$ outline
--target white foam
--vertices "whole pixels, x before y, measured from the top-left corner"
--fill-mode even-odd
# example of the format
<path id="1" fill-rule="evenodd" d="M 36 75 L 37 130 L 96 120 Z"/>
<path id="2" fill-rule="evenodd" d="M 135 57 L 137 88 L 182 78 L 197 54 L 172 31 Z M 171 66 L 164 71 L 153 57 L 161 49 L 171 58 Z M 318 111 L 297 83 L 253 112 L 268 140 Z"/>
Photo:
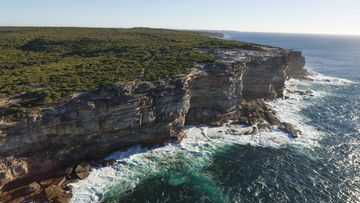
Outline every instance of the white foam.
<path id="1" fill-rule="evenodd" d="M 71 184 L 73 196 L 70 202 L 78 203 L 87 202 L 97 202 L 101 200 L 101 196 L 113 186 L 116 185 L 117 188 L 122 191 L 127 191 L 133 189 L 142 180 L 160 170 L 166 170 L 166 167 L 170 167 L 179 162 L 179 154 L 185 155 L 185 159 L 193 161 L 199 165 L 196 167 L 202 167 L 201 164 L 207 165 L 211 163 L 210 156 L 214 149 L 218 148 L 221 143 L 212 143 L 201 135 L 197 135 L 194 137 L 185 138 L 181 144 L 172 143 L 162 147 L 153 148 L 149 148 L 137 146 L 132 147 L 125 151 L 120 151 L 111 155 L 106 159 L 115 159 L 116 163 L 112 166 L 96 168 L 92 168 L 90 175 L 85 179 Z"/>
<path id="2" fill-rule="evenodd" d="M 350 80 L 337 77 L 327 76 L 324 75 L 320 73 L 314 72 L 310 72 L 310 75 L 306 77 L 310 79 L 311 79 L 313 83 L 321 83 L 333 85 L 349 85 L 357 83 Z"/>
<path id="3" fill-rule="evenodd" d="M 181 152 L 186 154 L 186 159 L 198 164 L 206 165 L 211 163 L 211 154 L 216 149 L 229 144 L 237 144 L 264 147 L 281 148 L 290 145 L 299 145 L 310 144 L 301 140 L 303 138 L 294 139 L 290 138 L 288 134 L 282 131 L 275 129 L 271 132 L 262 132 L 252 135 L 238 135 L 253 128 L 239 125 L 226 125 L 221 127 L 199 126 L 189 126 L 185 129 L 186 137 L 180 144 L 170 144 L 166 146 L 151 149 L 135 146 L 125 151 L 120 151 L 111 155 L 106 159 L 115 159 L 116 163 L 112 166 L 107 167 L 93 168 L 89 176 L 85 179 L 72 184 L 72 188 L 73 197 L 70 202 L 96 202 L 100 201 L 101 195 L 108 191 L 111 186 L 121 184 L 120 191 L 127 191 L 133 189 L 142 180 L 146 178 L 148 174 L 153 174 L 160 170 L 164 170 L 164 165 L 158 163 L 165 162 L 172 166 L 172 162 L 176 163 L 176 155 Z M 293 121 L 297 120 L 294 117 Z"/>
<path id="4" fill-rule="evenodd" d="M 156 173 L 157 171 L 164 170 L 165 164 L 160 164 L 165 162 L 170 166 L 177 161 L 177 154 L 181 153 L 185 154 L 186 159 L 191 161 L 196 164 L 205 166 L 211 163 L 211 154 L 217 149 L 225 146 L 230 143 L 264 147 L 285 147 L 290 144 L 296 144 L 297 140 L 289 138 L 288 134 L 278 130 L 271 132 L 263 132 L 253 135 L 240 136 L 235 134 L 249 130 L 249 127 L 237 125 L 228 125 L 230 126 L 215 127 L 203 126 L 199 127 L 193 126 L 188 126 L 185 131 L 187 137 L 179 144 L 171 144 L 161 147 L 151 149 L 138 146 L 132 147 L 125 151 L 120 151 L 111 155 L 106 159 L 115 159 L 116 163 L 112 166 L 96 168 L 92 168 L 90 175 L 85 179 L 71 184 L 73 196 L 71 202 L 81 203 L 84 202 L 99 202 L 102 196 L 111 186 L 122 187 L 118 190 L 127 191 L 135 188 L 138 183 L 149 175 Z"/>
<path id="5" fill-rule="evenodd" d="M 263 147 L 270 147 L 277 148 L 284 147 L 292 140 L 287 133 L 276 129 L 274 131 L 268 132 L 263 131 L 255 134 L 245 135 L 240 135 L 245 132 L 253 130 L 251 126 L 249 127 L 238 125 L 225 125 L 220 127 L 201 126 L 203 127 L 192 126 L 188 126 L 185 132 L 188 137 L 201 137 L 199 136 L 206 137 L 203 139 L 210 139 L 210 143 L 225 142 L 235 144 L 256 146 Z M 206 134 L 206 136 L 203 135 Z"/>
<path id="6" fill-rule="evenodd" d="M 70 202 L 99 202 L 102 194 L 115 184 L 120 184 L 120 190 L 125 191 L 132 189 L 142 180 L 147 176 L 165 168 L 169 165 L 176 164 L 179 160 L 176 158 L 179 153 L 184 155 L 187 160 L 191 160 L 193 163 L 206 165 L 211 163 L 211 155 L 215 149 L 231 144 L 236 144 L 276 148 L 288 147 L 290 145 L 300 150 L 303 148 L 310 148 L 317 144 L 317 140 L 322 136 L 315 128 L 307 124 L 309 120 L 300 114 L 301 110 L 311 105 L 312 100 L 319 99 L 320 95 L 317 91 L 312 95 L 298 95 L 295 90 L 305 90 L 311 87 L 308 81 L 290 80 L 287 84 L 290 90 L 289 99 L 281 100 L 277 100 L 269 103 L 276 111 L 278 116 L 281 120 L 293 124 L 300 129 L 302 133 L 297 139 L 293 139 L 286 133 L 275 128 L 270 132 L 260 132 L 250 135 L 240 135 L 247 131 L 253 130 L 252 127 L 237 125 L 225 125 L 220 127 L 200 126 L 189 126 L 185 128 L 186 138 L 179 144 L 169 144 L 165 146 L 151 149 L 138 146 L 132 147 L 125 151 L 115 152 L 106 159 L 115 159 L 116 163 L 112 166 L 96 168 L 92 168 L 90 175 L 85 179 L 75 183 L 71 184 L 73 196 Z"/>
<path id="7" fill-rule="evenodd" d="M 314 127 L 308 124 L 310 121 L 306 116 L 301 115 L 301 111 L 306 108 L 307 108 L 311 105 L 311 101 L 304 101 L 306 96 L 300 98 L 293 96 L 286 100 L 278 100 L 271 103 L 270 104 L 277 113 L 277 115 L 281 121 L 290 123 L 297 127 L 301 131 L 301 135 L 296 139 L 295 139 L 293 144 L 301 145 L 305 145 L 309 147 L 313 147 L 313 146 L 317 145 L 317 141 L 323 136 L 323 133 L 319 131 Z"/>

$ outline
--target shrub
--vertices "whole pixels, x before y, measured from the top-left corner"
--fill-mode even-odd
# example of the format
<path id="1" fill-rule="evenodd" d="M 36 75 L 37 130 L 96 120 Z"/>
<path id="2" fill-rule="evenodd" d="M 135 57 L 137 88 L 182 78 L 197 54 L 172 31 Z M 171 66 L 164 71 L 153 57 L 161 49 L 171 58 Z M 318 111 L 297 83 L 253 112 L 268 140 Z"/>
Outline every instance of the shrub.
<path id="1" fill-rule="evenodd" d="M 126 29 L 98 29 L 76 28 L 0 28 L 0 97 L 10 97 L 22 95 L 23 100 L 22 107 L 29 107 L 50 105 L 75 92 L 94 90 L 100 86 L 122 81 L 130 81 L 135 79 L 148 80 L 156 80 L 166 77 L 188 73 L 195 63 L 212 63 L 216 61 L 215 57 L 198 50 L 205 49 L 209 50 L 221 48 L 238 48 L 246 45 L 245 43 L 211 38 L 198 33 L 192 32 L 142 28 Z"/>

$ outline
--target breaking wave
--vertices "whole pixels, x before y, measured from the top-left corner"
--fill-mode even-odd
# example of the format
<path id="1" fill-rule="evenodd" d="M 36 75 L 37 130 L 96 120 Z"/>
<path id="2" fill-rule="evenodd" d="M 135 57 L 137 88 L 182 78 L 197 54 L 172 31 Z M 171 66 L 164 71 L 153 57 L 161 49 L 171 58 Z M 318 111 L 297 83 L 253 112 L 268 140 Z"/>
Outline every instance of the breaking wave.
<path id="1" fill-rule="evenodd" d="M 336 77 L 323 75 L 323 74 L 315 72 L 310 72 L 309 76 L 306 77 L 311 80 L 312 83 L 319 83 L 333 85 L 347 85 L 356 84 L 356 82 L 347 79 Z"/>
<path id="2" fill-rule="evenodd" d="M 241 135 L 245 132 L 251 130 L 252 126 L 226 124 L 220 127 L 200 126 L 187 126 L 185 130 L 186 136 L 181 143 L 171 143 L 164 146 L 158 146 L 151 148 L 135 146 L 123 151 L 115 152 L 106 159 L 116 161 L 114 165 L 106 167 L 98 167 L 92 168 L 90 176 L 71 185 L 73 196 L 71 202 L 123 201 L 127 202 L 133 193 L 139 185 L 146 185 L 148 180 L 164 180 L 160 183 L 155 181 L 148 184 L 158 184 L 160 188 L 165 183 L 173 187 L 185 184 L 196 185 L 201 192 L 205 193 L 204 197 L 209 197 L 211 201 L 223 200 L 227 198 L 212 180 L 212 178 L 203 173 L 204 168 L 208 168 L 213 162 L 215 156 L 237 145 L 276 149 L 289 148 L 311 159 L 317 159 L 316 154 L 312 153 L 312 149 L 317 146 L 323 133 L 311 125 L 310 119 L 302 114 L 302 110 L 308 108 L 326 95 L 326 91 L 315 91 L 310 88 L 315 84 L 324 83 L 332 85 L 344 85 L 353 84 L 350 80 L 328 77 L 318 74 L 313 74 L 310 80 L 303 81 L 291 79 L 287 84 L 288 90 L 287 99 L 280 99 L 269 103 L 274 109 L 281 120 L 294 124 L 302 132 L 298 139 L 293 139 L 286 133 L 276 128 L 271 131 L 263 131 L 250 135 Z"/>

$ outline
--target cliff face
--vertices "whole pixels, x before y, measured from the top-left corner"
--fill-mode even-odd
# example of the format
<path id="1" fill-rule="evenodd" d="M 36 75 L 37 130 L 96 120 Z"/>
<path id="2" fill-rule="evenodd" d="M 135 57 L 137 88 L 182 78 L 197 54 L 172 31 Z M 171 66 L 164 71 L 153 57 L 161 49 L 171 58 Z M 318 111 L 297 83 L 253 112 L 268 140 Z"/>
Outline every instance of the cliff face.
<path id="1" fill-rule="evenodd" d="M 246 100 L 265 99 L 271 99 L 283 97 L 283 92 L 285 88 L 285 80 L 294 77 L 298 77 L 305 76 L 306 70 L 304 69 L 305 61 L 300 52 L 275 48 L 257 47 L 257 50 L 222 50 L 214 54 L 219 58 L 218 64 L 210 64 L 203 66 L 199 66 L 192 79 L 189 83 L 190 95 L 190 108 L 186 118 L 186 124 L 205 124 L 233 119 L 237 119 L 242 102 Z"/>
<path id="2" fill-rule="evenodd" d="M 179 139 L 184 135 L 182 130 L 189 105 L 188 92 L 186 78 L 177 78 L 175 79 L 151 83 L 143 82 L 134 82 L 123 84 L 116 84 L 91 93 L 80 94 L 64 105 L 53 109 L 46 110 L 41 118 L 25 121 L 5 131 L 5 137 L 1 138 L 0 147 L 1 158 L 0 162 L 1 176 L 1 186 L 13 180 L 25 181 L 43 178 L 54 175 L 49 173 L 82 160 L 100 158 L 116 150 L 136 144 L 153 144 L 162 143 L 172 139 Z M 16 186 L 18 182 L 9 183 L 8 187 Z"/>
<path id="3" fill-rule="evenodd" d="M 90 160 L 103 157 L 112 152 L 136 144 L 143 144 L 148 145 L 166 142 L 170 140 L 181 140 L 184 135 L 183 130 L 184 124 L 205 124 L 237 118 L 243 101 L 261 98 L 271 99 L 283 96 L 285 80 L 289 78 L 302 76 L 306 72 L 303 68 L 305 62 L 300 52 L 274 48 L 257 47 L 257 50 L 220 50 L 212 54 L 220 58 L 216 64 L 198 64 L 189 75 L 155 82 L 144 82 L 136 81 L 128 83 L 115 84 L 90 93 L 83 93 L 77 95 L 67 103 L 52 109 L 43 110 L 42 115 L 34 118 L 25 120 L 10 128 L 0 131 L 0 187 L 3 191 L 38 180 L 60 175 L 66 172 L 66 168 L 85 160 Z"/>

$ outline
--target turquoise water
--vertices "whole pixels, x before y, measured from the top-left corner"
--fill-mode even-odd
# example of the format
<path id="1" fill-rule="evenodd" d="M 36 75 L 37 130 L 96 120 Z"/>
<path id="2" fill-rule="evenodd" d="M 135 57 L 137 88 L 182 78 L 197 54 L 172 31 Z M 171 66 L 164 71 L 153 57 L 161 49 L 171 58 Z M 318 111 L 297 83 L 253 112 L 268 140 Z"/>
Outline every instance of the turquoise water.
<path id="1" fill-rule="evenodd" d="M 264 141 L 261 137 L 235 138 L 221 134 L 224 129 L 207 129 L 208 136 L 204 137 L 196 126 L 186 134 L 200 136 L 195 139 L 186 139 L 183 144 L 152 149 L 136 149 L 133 153 L 114 155 L 120 162 L 113 167 L 96 169 L 88 179 L 78 185 L 74 193 L 76 201 L 90 202 L 89 195 L 95 200 L 106 202 L 360 202 L 360 86 L 355 82 L 360 82 L 360 38 L 337 36 L 271 34 L 257 33 L 240 33 L 230 32 L 225 34 L 231 39 L 240 40 L 302 50 L 307 60 L 307 68 L 326 75 L 348 79 L 355 83 L 349 83 L 313 82 L 307 84 L 294 82 L 301 88 L 302 85 L 315 91 L 318 96 L 299 98 L 274 104 L 279 111 L 283 111 L 283 118 L 300 122 L 296 123 L 304 134 L 300 141 L 292 140 L 281 134 L 275 135 L 264 135 Z"/>

